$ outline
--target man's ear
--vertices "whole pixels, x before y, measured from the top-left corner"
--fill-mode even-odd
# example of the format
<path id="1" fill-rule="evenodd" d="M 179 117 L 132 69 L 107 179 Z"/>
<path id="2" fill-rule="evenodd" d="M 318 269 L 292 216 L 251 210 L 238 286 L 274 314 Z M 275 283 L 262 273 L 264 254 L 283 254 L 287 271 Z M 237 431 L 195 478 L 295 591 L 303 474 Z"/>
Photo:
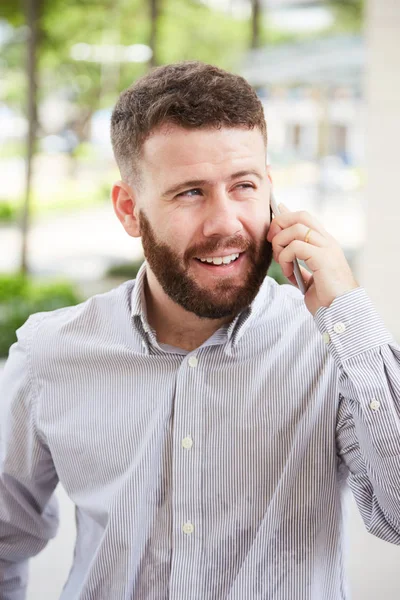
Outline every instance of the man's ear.
<path id="1" fill-rule="evenodd" d="M 140 229 L 139 225 L 137 201 L 136 196 L 131 187 L 123 181 L 118 181 L 113 186 L 111 195 L 115 213 L 122 224 L 126 232 L 133 237 L 140 237 Z"/>

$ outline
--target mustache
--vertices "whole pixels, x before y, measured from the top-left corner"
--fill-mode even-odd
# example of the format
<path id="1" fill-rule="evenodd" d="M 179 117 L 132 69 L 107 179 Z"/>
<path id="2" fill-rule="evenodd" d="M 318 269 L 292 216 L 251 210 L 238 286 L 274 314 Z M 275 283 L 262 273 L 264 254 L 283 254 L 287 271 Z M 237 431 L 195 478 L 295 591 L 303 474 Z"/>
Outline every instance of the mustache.
<path id="1" fill-rule="evenodd" d="M 197 244 L 188 249 L 185 253 L 185 260 L 209 254 L 217 254 L 218 251 L 222 251 L 227 249 L 234 248 L 240 252 L 249 251 L 247 250 L 255 248 L 255 242 L 237 234 L 228 238 L 222 239 L 211 239 L 201 244 Z"/>

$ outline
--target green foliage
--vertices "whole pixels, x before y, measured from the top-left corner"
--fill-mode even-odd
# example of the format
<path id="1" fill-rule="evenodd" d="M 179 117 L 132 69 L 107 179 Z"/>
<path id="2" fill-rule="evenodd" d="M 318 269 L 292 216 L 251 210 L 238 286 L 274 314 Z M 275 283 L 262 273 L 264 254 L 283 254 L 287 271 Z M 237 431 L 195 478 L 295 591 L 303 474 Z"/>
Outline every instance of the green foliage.
<path id="1" fill-rule="evenodd" d="M 143 260 L 139 260 L 132 262 L 126 262 L 117 264 L 109 268 L 106 273 L 106 277 L 113 277 L 131 279 L 135 279 L 140 268 L 143 263 Z"/>
<path id="2" fill-rule="evenodd" d="M 25 295 L 25 291 L 27 283 L 27 279 L 23 276 L 19 274 L 0 274 L 0 303 L 3 304 L 6 302 L 12 302 L 14 298 L 21 297 Z"/>
<path id="3" fill-rule="evenodd" d="M 27 319 L 33 313 L 53 310 L 67 306 L 76 304 L 81 301 L 70 282 L 58 281 L 39 283 L 19 274 L 0 274 L 0 357 L 6 357 L 10 346 L 16 341 L 16 331 Z"/>
<path id="4" fill-rule="evenodd" d="M 335 32 L 341 32 L 358 33 L 362 30 L 363 26 L 365 7 L 365 0 L 328 0 L 328 5 L 332 7 L 335 17 L 335 23 L 332 29 Z"/>
<path id="5" fill-rule="evenodd" d="M 211 9 L 203 4 L 196 2 L 184 0 L 170 0 L 169 2 L 165 2 L 159 25 L 160 33 L 159 48 L 160 62 L 165 63 L 194 59 L 210 62 L 226 68 L 234 69 L 244 50 L 248 49 L 250 36 L 250 23 L 246 20 L 235 19 L 224 13 Z"/>
<path id="6" fill-rule="evenodd" d="M 123 64 L 118 68 L 114 65 L 106 65 L 104 69 L 97 63 L 73 60 L 70 53 L 73 45 L 79 43 L 99 44 L 116 43 L 127 45 L 138 43 L 147 44 L 150 38 L 150 18 L 149 1 L 143 0 L 38 0 L 39 12 L 39 93 L 42 98 L 57 89 L 65 91 L 78 106 L 91 112 L 100 107 L 114 104 L 117 93 L 127 87 L 147 70 L 148 65 L 135 63 Z M 236 70 L 243 54 L 249 47 L 251 32 L 250 19 L 234 17 L 225 12 L 211 8 L 199 0 L 165 0 L 160 2 L 160 14 L 157 26 L 157 56 L 160 64 L 189 59 L 196 59 L 210 62 L 231 70 Z M 16 27 L 14 39 L 2 49 L 2 58 L 7 66 L 7 76 L 3 76 L 4 84 L 1 95 L 9 103 L 24 109 L 23 96 L 26 87 L 24 77 L 26 34 L 22 26 L 25 20 L 20 0 L 8 0 L 0 3 L 0 18 L 6 19 Z M 362 25 L 365 0 L 326 0 L 327 5 L 332 7 L 336 18 L 332 31 L 359 31 Z M 270 28 L 268 24 L 268 11 L 264 11 L 261 21 L 261 44 L 272 45 L 301 36 L 279 32 Z"/>
<path id="7" fill-rule="evenodd" d="M 56 89 L 68 91 L 69 96 L 79 106 L 93 111 L 100 107 L 113 105 L 118 92 L 127 87 L 148 69 L 148 64 L 132 63 L 122 64 L 119 69 L 114 65 L 107 65 L 102 69 L 98 63 L 72 60 L 71 53 L 72 45 L 80 43 L 97 44 L 120 43 L 126 45 L 150 43 L 150 12 L 147 0 L 47 0 L 41 0 L 39 24 L 39 94 L 42 98 Z M 250 23 L 248 19 L 237 19 L 221 11 L 213 9 L 197 0 L 167 0 L 160 3 L 160 14 L 157 27 L 157 55 L 159 64 L 188 59 L 196 59 L 214 63 L 226 68 L 234 68 L 243 51 L 248 48 L 250 37 Z M 7 45 L 2 52 L 8 67 L 7 84 L 2 93 L 5 99 L 21 108 L 18 101 L 25 86 L 24 80 L 25 50 L 24 35 L 16 29 L 15 40 Z M 10 0 L 6 3 L 0 3 L 0 18 L 5 18 L 16 27 L 23 25 L 24 19 L 19 0 Z"/>
<path id="8" fill-rule="evenodd" d="M 17 219 L 18 213 L 18 207 L 13 203 L 6 201 L 0 200 L 0 223 L 8 223 L 13 222 Z"/>
<path id="9" fill-rule="evenodd" d="M 18 0 L 7 0 L 0 4 L 0 17 L 6 20 L 15 26 L 20 26 L 24 24 L 24 14 L 22 8 L 22 3 Z"/>
<path id="10" fill-rule="evenodd" d="M 289 282 L 283 274 L 280 265 L 274 260 L 273 260 L 270 267 L 268 271 L 268 276 L 269 276 L 275 280 L 278 284 L 286 284 Z"/>

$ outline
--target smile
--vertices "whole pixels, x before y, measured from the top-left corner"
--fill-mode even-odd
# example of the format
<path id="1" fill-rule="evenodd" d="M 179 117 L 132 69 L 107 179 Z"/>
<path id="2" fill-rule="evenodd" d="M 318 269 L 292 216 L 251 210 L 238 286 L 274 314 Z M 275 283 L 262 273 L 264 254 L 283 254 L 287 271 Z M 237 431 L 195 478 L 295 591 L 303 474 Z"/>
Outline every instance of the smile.
<path id="1" fill-rule="evenodd" d="M 200 262 L 205 263 L 217 265 L 221 265 L 222 264 L 226 265 L 238 259 L 239 255 L 239 253 L 235 253 L 226 256 L 220 257 L 215 257 L 197 258 Z"/>
<path id="2" fill-rule="evenodd" d="M 230 276 L 240 273 L 246 256 L 246 252 L 236 253 L 224 256 L 203 257 L 194 259 L 200 270 L 205 272 L 207 271 L 217 277 L 224 275 L 228 275 Z"/>

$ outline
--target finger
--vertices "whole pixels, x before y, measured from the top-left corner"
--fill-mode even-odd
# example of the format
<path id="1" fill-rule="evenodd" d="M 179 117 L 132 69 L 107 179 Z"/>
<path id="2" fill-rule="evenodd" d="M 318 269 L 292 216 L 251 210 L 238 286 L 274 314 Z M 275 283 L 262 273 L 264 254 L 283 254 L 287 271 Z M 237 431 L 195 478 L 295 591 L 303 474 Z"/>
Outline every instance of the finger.
<path id="1" fill-rule="evenodd" d="M 282 230 L 273 237 L 272 242 L 275 252 L 279 255 L 280 252 L 294 240 L 304 241 L 306 235 L 309 231 L 309 228 L 305 225 L 298 223 Z M 326 247 L 329 245 L 330 241 L 316 231 L 312 230 L 309 234 L 308 241 L 309 244 L 319 247 Z"/>
<path id="2" fill-rule="evenodd" d="M 324 237 L 329 240 L 333 239 L 331 235 L 327 232 L 321 223 L 312 215 L 306 211 L 300 211 L 296 212 L 284 212 L 274 218 L 270 226 L 269 234 L 270 233 L 274 235 L 281 229 L 286 229 L 295 224 L 298 223 L 305 225 L 308 229 L 310 228 Z"/>
<path id="3" fill-rule="evenodd" d="M 284 275 L 288 277 L 293 271 L 293 262 L 296 258 L 304 261 L 309 269 L 314 273 L 323 267 L 323 257 L 326 256 L 326 249 L 314 246 L 308 243 L 296 240 L 294 240 L 279 253 L 278 261 L 282 269 Z"/>

